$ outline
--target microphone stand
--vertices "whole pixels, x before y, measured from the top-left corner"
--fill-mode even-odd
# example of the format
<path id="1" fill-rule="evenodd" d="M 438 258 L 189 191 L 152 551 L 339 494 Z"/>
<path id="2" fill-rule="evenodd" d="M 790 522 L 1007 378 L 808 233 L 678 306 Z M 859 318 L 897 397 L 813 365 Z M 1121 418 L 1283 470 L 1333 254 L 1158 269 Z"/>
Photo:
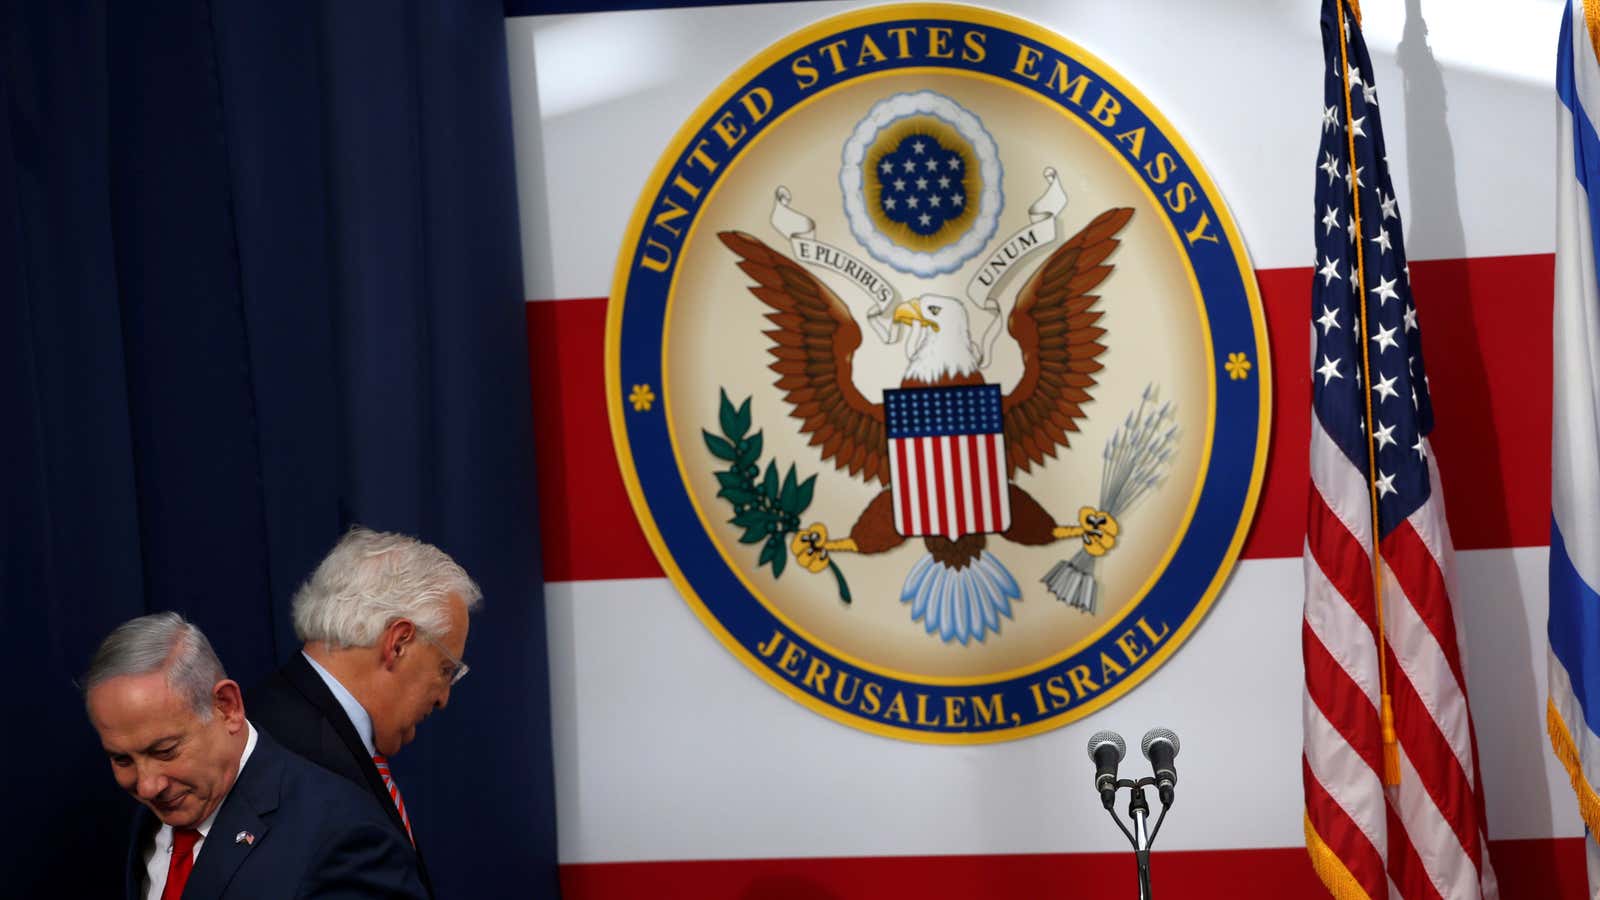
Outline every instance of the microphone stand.
<path id="1" fill-rule="evenodd" d="M 1143 789 L 1156 785 L 1156 779 L 1147 777 L 1134 781 L 1122 779 L 1115 783 L 1115 789 L 1129 788 L 1128 816 L 1133 825 L 1132 832 L 1117 815 L 1113 805 L 1106 805 L 1107 810 L 1134 848 L 1140 900 L 1151 900 L 1150 871 L 1150 849 L 1169 808 L 1165 803 L 1152 829 L 1148 826 L 1149 806 Z"/>

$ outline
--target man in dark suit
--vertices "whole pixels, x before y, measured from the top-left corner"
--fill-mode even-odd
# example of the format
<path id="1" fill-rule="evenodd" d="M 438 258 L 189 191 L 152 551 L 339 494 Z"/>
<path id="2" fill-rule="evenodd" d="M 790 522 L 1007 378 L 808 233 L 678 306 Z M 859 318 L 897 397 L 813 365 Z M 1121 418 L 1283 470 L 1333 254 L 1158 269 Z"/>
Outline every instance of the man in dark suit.
<path id="1" fill-rule="evenodd" d="M 414 738 L 416 727 L 426 716 L 448 704 L 451 687 L 468 673 L 463 661 L 470 611 L 481 603 L 481 591 L 465 571 L 440 549 L 404 535 L 376 532 L 357 526 L 341 539 L 295 595 L 292 613 L 296 633 L 305 645 L 284 666 L 247 694 L 254 721 L 286 747 L 363 788 L 384 805 L 392 823 L 416 847 L 408 812 L 388 759 Z M 414 855 L 425 887 L 432 889 L 419 847 Z"/>
<path id="2" fill-rule="evenodd" d="M 326 771 L 286 751 L 248 722 L 238 685 L 227 677 L 204 634 L 175 613 L 162 613 L 137 618 L 121 625 L 103 641 L 82 681 L 88 714 L 100 737 L 118 784 L 142 803 L 129 852 L 126 878 L 127 900 L 316 898 L 426 897 L 411 852 L 372 799 Z"/>

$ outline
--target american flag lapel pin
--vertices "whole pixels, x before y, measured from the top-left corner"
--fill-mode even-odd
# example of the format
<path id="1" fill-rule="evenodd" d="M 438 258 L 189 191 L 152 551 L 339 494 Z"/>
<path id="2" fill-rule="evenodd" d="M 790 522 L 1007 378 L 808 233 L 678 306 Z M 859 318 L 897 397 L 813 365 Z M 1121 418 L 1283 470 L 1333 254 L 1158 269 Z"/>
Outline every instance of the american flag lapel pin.
<path id="1" fill-rule="evenodd" d="M 255 837 L 250 831 L 239 831 L 234 838 L 235 844 L 244 844 L 248 846 L 253 846 Z"/>

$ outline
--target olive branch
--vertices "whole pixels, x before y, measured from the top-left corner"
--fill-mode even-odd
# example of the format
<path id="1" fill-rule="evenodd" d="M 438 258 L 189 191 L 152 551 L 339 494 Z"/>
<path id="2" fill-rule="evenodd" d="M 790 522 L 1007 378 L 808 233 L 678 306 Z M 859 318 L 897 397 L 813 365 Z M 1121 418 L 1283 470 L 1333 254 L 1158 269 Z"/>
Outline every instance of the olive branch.
<path id="1" fill-rule="evenodd" d="M 744 530 L 739 539 L 744 544 L 763 544 L 757 566 L 769 566 L 775 578 L 781 576 L 787 564 L 786 537 L 801 530 L 801 517 L 813 499 L 816 475 L 798 481 L 795 465 L 790 464 L 786 473 L 780 477 L 777 461 L 769 459 L 763 472 L 760 462 L 763 444 L 762 431 L 751 434 L 750 397 L 736 408 L 722 389 L 719 407 L 720 436 L 702 429 L 703 440 L 712 455 L 730 465 L 715 472 L 720 488 L 716 495 L 732 505 L 734 516 L 728 522 Z M 849 603 L 852 597 L 841 572 L 831 558 L 826 562 L 836 578 L 842 602 Z"/>

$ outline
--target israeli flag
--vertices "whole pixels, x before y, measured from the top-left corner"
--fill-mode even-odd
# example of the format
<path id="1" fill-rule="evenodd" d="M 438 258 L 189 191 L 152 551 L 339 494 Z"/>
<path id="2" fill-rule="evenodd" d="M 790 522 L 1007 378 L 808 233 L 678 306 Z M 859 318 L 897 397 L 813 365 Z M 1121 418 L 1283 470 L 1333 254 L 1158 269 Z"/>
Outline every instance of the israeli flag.
<path id="1" fill-rule="evenodd" d="M 1600 205 L 1591 201 L 1591 185 L 1600 189 L 1600 139 L 1596 115 L 1600 115 L 1600 61 L 1585 22 L 1582 0 L 1568 0 L 1558 52 L 1557 91 L 1563 107 L 1558 117 L 1558 188 L 1553 360 L 1552 511 L 1549 574 L 1549 688 L 1547 723 L 1554 751 L 1569 773 L 1590 838 L 1587 842 L 1591 895 L 1600 883 L 1600 848 L 1594 838 L 1600 826 L 1600 652 L 1600 452 L 1600 286 L 1596 270 L 1600 229 Z"/>

